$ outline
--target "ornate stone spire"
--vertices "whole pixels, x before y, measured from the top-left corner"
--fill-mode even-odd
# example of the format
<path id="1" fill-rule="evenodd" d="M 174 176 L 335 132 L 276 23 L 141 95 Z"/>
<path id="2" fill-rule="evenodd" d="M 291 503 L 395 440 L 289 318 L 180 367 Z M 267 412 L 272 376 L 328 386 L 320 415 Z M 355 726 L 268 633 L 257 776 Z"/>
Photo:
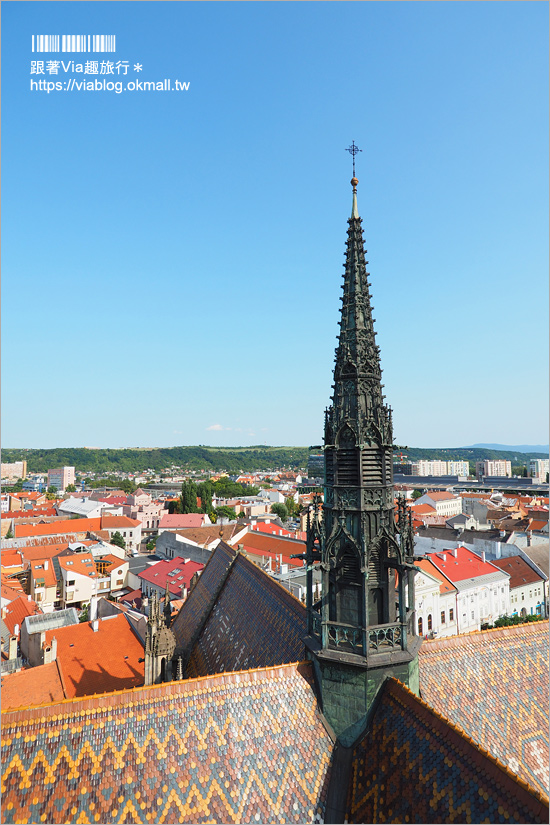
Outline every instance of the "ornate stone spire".
<path id="1" fill-rule="evenodd" d="M 352 213 L 348 223 L 340 328 L 336 353 L 332 402 L 325 415 L 325 494 L 322 523 L 316 516 L 309 524 L 306 555 L 309 646 L 318 668 L 324 711 L 336 732 L 350 737 L 367 710 L 391 663 L 399 666 L 398 678 L 417 690 L 414 674 L 409 678 L 409 665 L 415 658 L 418 641 L 412 639 L 414 596 L 412 588 L 413 546 L 402 509 L 399 514 L 403 534 L 397 539 L 394 509 L 392 420 L 382 392 L 380 354 L 376 341 L 361 219 L 358 212 L 355 155 L 360 151 L 353 142 L 350 148 L 354 161 Z M 318 561 L 323 574 L 323 593 L 320 610 L 313 598 L 311 571 Z M 355 685 L 349 696 L 340 689 L 348 677 Z"/>

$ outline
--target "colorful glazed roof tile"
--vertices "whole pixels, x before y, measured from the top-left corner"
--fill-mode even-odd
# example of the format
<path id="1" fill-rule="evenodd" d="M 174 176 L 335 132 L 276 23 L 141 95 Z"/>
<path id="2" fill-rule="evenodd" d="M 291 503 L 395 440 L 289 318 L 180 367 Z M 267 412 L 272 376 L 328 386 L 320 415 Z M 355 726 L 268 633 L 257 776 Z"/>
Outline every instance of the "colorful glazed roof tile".
<path id="1" fill-rule="evenodd" d="M 548 821 L 547 800 L 519 784 L 511 772 L 478 747 L 458 729 L 437 713 L 394 678 L 384 684 L 368 733 L 354 746 L 348 795 L 348 821 L 358 823 L 396 822 L 441 823 L 448 822 L 539 823 Z"/>
<path id="2" fill-rule="evenodd" d="M 549 683 L 548 670 L 548 621 L 544 621 L 444 638 L 422 644 L 419 655 L 420 685 L 421 695 L 435 710 L 460 727 L 477 743 L 487 750 L 533 787 L 547 794 L 549 755 L 548 730 Z"/>
<path id="3" fill-rule="evenodd" d="M 2 778 L 3 822 L 94 823 L 203 823 L 212 822 L 239 823 L 310 823 L 323 821 L 333 744 L 317 714 L 310 664 L 291 665 L 172 683 L 2 714 Z"/>
<path id="4" fill-rule="evenodd" d="M 207 618 L 214 605 L 216 597 L 238 552 L 222 541 L 218 546 L 208 561 L 201 575 L 191 590 L 182 608 L 173 623 L 172 628 L 177 640 L 178 650 L 182 653 L 184 660 L 188 658 Z"/>
<path id="5" fill-rule="evenodd" d="M 293 596 L 242 554 L 221 542 L 188 597 L 172 627 L 187 664 L 186 676 L 193 677 L 245 668 L 266 667 L 302 659 L 305 653 L 303 638 L 306 633 L 306 616 L 304 606 Z"/>

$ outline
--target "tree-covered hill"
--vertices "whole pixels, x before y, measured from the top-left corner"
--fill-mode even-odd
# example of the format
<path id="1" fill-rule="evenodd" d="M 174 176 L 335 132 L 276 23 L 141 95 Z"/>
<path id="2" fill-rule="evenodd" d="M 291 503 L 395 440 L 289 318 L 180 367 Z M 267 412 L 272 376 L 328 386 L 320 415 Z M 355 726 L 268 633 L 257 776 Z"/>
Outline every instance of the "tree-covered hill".
<path id="1" fill-rule="evenodd" d="M 43 472 L 59 466 L 75 466 L 77 472 L 111 474 L 142 472 L 149 469 L 159 472 L 173 466 L 188 471 L 225 471 L 229 473 L 245 473 L 257 470 L 270 470 L 284 467 L 296 469 L 307 467 L 309 447 L 271 447 L 260 445 L 251 447 L 219 448 L 201 445 L 166 448 L 106 449 L 72 448 L 40 449 L 3 449 L 2 462 L 9 462 L 26 459 L 29 472 Z M 465 460 L 472 462 L 477 460 L 502 458 L 511 460 L 514 465 L 528 464 L 530 458 L 548 458 L 545 453 L 523 453 L 482 448 L 425 449 L 401 446 L 394 454 L 397 461 L 402 452 L 405 461 L 415 461 L 420 459 Z"/>

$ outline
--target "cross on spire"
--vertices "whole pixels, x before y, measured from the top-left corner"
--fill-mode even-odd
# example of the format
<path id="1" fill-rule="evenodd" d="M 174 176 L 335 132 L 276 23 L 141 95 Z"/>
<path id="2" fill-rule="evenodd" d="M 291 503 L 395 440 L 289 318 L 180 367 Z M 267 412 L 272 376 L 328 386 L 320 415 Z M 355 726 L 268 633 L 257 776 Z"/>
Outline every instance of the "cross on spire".
<path id="1" fill-rule="evenodd" d="M 359 152 L 363 151 L 357 147 L 354 142 L 353 140 L 351 146 L 346 149 L 352 156 L 353 160 L 353 176 L 355 179 L 355 157 Z"/>

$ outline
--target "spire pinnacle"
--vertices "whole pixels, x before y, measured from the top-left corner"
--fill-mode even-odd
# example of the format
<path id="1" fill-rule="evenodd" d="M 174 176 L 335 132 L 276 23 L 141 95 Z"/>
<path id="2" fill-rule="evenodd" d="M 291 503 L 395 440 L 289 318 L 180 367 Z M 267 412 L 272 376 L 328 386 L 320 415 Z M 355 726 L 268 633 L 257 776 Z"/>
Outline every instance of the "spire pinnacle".
<path id="1" fill-rule="evenodd" d="M 350 182 L 353 188 L 352 211 L 351 217 L 354 219 L 359 218 L 357 203 L 357 189 L 358 179 L 355 177 L 353 177 Z"/>
<path id="2" fill-rule="evenodd" d="M 351 146 L 346 149 L 352 155 L 353 167 L 353 176 L 351 180 L 351 184 L 353 188 L 353 192 L 352 213 L 351 217 L 354 219 L 359 217 L 357 206 L 357 188 L 358 180 L 355 175 L 355 158 L 358 153 L 363 151 L 355 145 L 353 140 Z"/>

